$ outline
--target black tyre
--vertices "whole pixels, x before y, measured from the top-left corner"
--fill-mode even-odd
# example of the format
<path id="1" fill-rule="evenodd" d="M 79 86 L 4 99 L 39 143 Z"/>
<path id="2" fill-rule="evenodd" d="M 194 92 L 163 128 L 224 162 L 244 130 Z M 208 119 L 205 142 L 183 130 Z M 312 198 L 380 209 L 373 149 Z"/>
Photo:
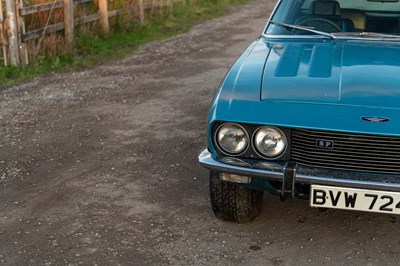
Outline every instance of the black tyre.
<path id="1" fill-rule="evenodd" d="M 262 207 L 263 191 L 261 191 L 250 189 L 238 184 L 224 181 L 221 181 L 219 172 L 210 171 L 210 198 L 212 209 L 216 217 L 226 221 L 236 222 L 241 223 L 250 221 L 257 217 L 260 212 Z"/>

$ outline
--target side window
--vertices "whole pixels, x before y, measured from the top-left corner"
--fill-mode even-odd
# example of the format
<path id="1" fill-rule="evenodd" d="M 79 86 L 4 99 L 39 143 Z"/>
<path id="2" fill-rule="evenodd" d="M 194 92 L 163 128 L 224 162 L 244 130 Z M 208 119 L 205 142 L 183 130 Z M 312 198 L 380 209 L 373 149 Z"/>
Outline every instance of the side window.
<path id="1" fill-rule="evenodd" d="M 305 13 L 306 14 L 308 14 L 310 9 L 311 2 L 313 2 L 313 0 L 305 0 L 302 6 L 301 7 L 301 11 Z"/>

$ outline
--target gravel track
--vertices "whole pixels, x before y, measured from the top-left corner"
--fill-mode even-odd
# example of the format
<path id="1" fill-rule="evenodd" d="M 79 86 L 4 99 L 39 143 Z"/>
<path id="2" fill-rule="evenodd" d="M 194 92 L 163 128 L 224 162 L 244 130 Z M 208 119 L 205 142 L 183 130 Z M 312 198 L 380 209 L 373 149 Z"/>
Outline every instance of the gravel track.
<path id="1" fill-rule="evenodd" d="M 393 216 L 334 210 L 322 213 L 308 207 L 308 202 L 296 199 L 281 202 L 278 198 L 269 195 L 265 196 L 263 213 L 253 222 L 244 224 L 222 222 L 214 217 L 209 206 L 208 172 L 197 164 L 197 155 L 206 146 L 205 123 L 208 106 L 219 83 L 229 67 L 252 40 L 260 34 L 274 3 L 266 0 L 256 0 L 246 5 L 233 8 L 230 15 L 197 25 L 191 32 L 166 40 L 144 45 L 135 53 L 121 60 L 78 72 L 47 75 L 25 84 L 0 91 L 0 239 L 0 264 L 9 265 L 398 265 L 400 250 L 399 219 Z"/>

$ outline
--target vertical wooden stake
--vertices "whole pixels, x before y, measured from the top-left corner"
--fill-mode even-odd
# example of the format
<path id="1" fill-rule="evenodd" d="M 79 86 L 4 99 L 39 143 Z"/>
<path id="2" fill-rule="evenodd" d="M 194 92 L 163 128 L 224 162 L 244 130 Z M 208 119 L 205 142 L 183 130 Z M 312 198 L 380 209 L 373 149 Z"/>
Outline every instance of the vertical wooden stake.
<path id="1" fill-rule="evenodd" d="M 172 13 L 173 9 L 173 0 L 167 0 L 167 7 L 169 12 Z"/>
<path id="2" fill-rule="evenodd" d="M 144 23 L 144 18 L 145 20 L 144 13 L 144 4 L 143 0 L 138 0 L 139 17 L 139 19 L 140 23 Z"/>
<path id="3" fill-rule="evenodd" d="M 109 24 L 108 13 L 108 9 L 107 0 L 99 0 L 99 6 L 100 24 L 101 30 L 104 32 L 108 32 L 109 30 Z"/>
<path id="4" fill-rule="evenodd" d="M 27 48 L 26 43 L 23 42 L 23 36 L 25 33 L 25 22 L 24 17 L 20 16 L 19 11 L 20 8 L 23 8 L 23 1 L 21 0 L 17 0 L 17 7 L 18 5 L 17 12 L 18 21 L 19 37 L 18 35 L 19 39 L 20 61 L 23 66 L 24 66 L 28 65 L 29 61 L 28 56 L 28 52 Z"/>
<path id="5" fill-rule="evenodd" d="M 73 0 L 63 0 L 64 8 L 64 15 L 65 35 L 65 39 L 67 46 L 68 49 L 72 49 L 73 45 L 74 35 L 74 24 L 73 5 Z"/>
<path id="6" fill-rule="evenodd" d="M 7 44 L 7 41 L 5 37 L 4 30 L 5 30 L 4 23 L 3 11 L 2 2 L 4 1 L 0 0 L 0 40 L 2 44 L 3 51 L 4 65 L 7 66 L 8 64 Z"/>
<path id="7" fill-rule="evenodd" d="M 14 0 L 6 0 L 5 5 L 6 3 L 6 15 L 7 33 L 9 48 L 8 50 L 10 65 L 15 66 L 19 66 L 20 64 L 19 55 L 18 34 L 17 24 L 16 13 L 16 9 Z"/>

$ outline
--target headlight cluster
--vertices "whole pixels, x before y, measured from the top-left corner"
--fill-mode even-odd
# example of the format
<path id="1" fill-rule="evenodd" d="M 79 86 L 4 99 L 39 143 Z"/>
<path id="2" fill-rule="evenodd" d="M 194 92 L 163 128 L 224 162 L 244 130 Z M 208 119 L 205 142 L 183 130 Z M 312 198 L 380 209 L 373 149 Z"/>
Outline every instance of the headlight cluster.
<path id="1" fill-rule="evenodd" d="M 216 140 L 219 145 L 223 151 L 229 154 L 236 155 L 241 153 L 247 149 L 249 142 L 249 137 L 245 129 L 239 125 L 231 123 L 228 123 L 221 126 L 217 131 Z"/>
<path id="2" fill-rule="evenodd" d="M 287 140 L 285 135 L 280 129 L 272 127 L 265 126 L 260 128 L 256 131 L 254 137 L 254 145 L 257 152 L 266 157 L 271 158 L 277 157 L 283 153 L 286 149 L 287 144 Z"/>
<path id="3" fill-rule="evenodd" d="M 251 139 L 250 138 L 248 133 L 245 128 L 240 125 L 233 123 L 224 123 L 216 130 L 214 139 L 221 151 L 229 155 L 239 155 L 246 151 L 250 143 L 252 143 L 254 150 L 259 156 L 271 159 L 277 158 L 284 153 L 287 147 L 287 138 L 283 131 L 275 127 L 267 126 L 262 126 L 255 130 Z"/>

